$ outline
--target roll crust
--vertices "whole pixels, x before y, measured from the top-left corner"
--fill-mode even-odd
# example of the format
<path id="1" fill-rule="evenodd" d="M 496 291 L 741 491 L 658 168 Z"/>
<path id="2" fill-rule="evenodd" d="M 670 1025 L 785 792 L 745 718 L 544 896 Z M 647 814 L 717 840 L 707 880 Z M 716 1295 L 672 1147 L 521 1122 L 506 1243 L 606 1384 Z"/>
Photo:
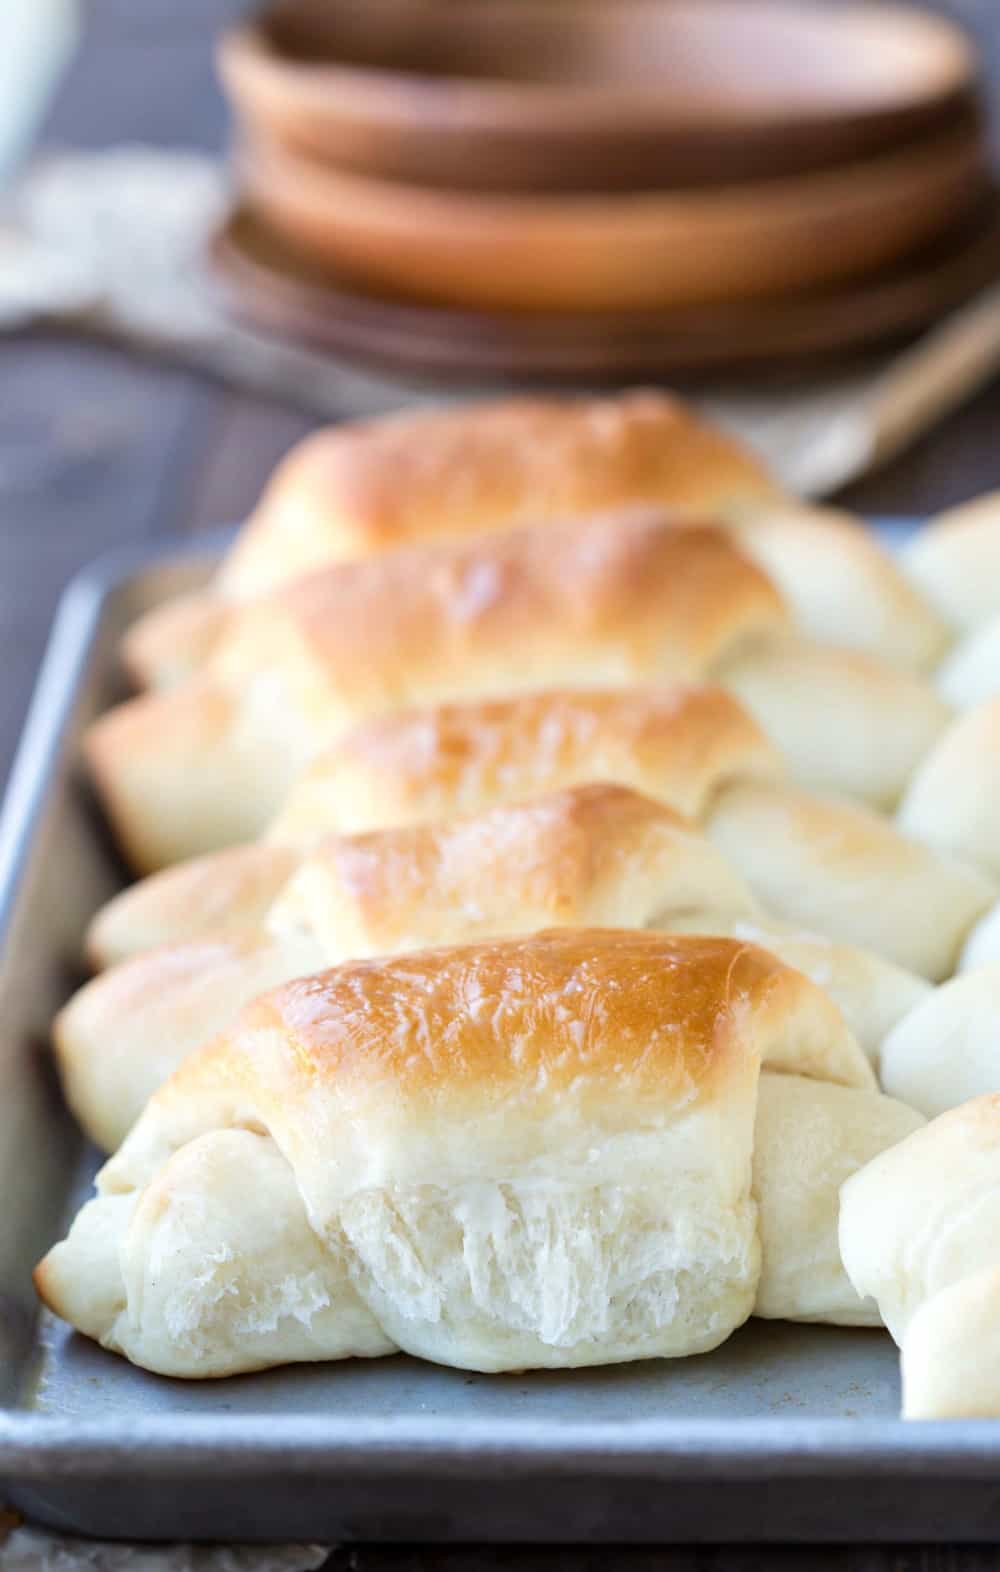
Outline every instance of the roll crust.
<path id="1" fill-rule="evenodd" d="M 165 693 L 146 695 L 109 712 L 92 727 L 85 742 L 92 773 L 126 850 L 143 872 L 252 837 L 264 827 L 298 770 L 325 744 L 366 718 L 425 703 L 533 691 L 552 685 L 603 687 L 701 675 L 725 654 L 787 625 L 784 607 L 770 581 L 715 528 L 675 522 L 649 509 L 537 529 L 513 530 L 489 540 L 429 545 L 327 570 L 234 614 L 202 677 Z"/>
<path id="2" fill-rule="evenodd" d="M 678 685 L 610 691 L 558 688 L 522 697 L 443 705 L 379 718 L 355 728 L 317 758 L 299 780 L 267 830 L 272 844 L 300 844 L 330 831 L 355 832 L 448 817 L 595 780 L 631 786 L 692 820 L 700 818 L 710 798 L 726 780 L 779 778 L 783 767 L 777 752 L 737 702 L 720 688 Z"/>
<path id="3" fill-rule="evenodd" d="M 595 785 L 445 823 L 327 839 L 306 855 L 264 912 L 249 912 L 241 929 L 230 915 L 229 934 L 208 939 L 186 938 L 175 879 L 166 881 L 169 906 L 179 941 L 132 957 L 84 986 L 57 1015 L 53 1035 L 68 1101 L 89 1135 L 109 1151 L 120 1143 L 150 1096 L 186 1054 L 226 1027 L 241 1007 L 267 988 L 302 974 L 347 960 L 512 933 L 530 933 L 557 923 L 575 926 L 668 927 L 673 914 L 704 906 L 747 915 L 754 910 L 750 893 L 711 844 L 669 810 L 624 788 Z M 195 893 L 214 870 L 196 864 L 190 884 Z M 156 907 L 156 880 L 144 908 Z"/>
<path id="4" fill-rule="evenodd" d="M 577 1365 L 701 1351 L 721 1341 L 751 1310 L 761 1265 L 749 1182 L 760 1062 L 791 1070 L 828 1064 L 851 1039 L 833 1007 L 813 985 L 760 950 L 728 941 L 605 930 L 556 930 L 542 935 L 344 966 L 282 986 L 250 1005 L 230 1030 L 187 1060 L 153 1099 L 121 1151 L 98 1177 L 99 1195 L 35 1272 L 39 1293 L 58 1314 L 146 1367 L 185 1376 L 218 1375 L 293 1359 L 335 1357 L 397 1346 L 443 1362 L 482 1369 Z"/>
<path id="5" fill-rule="evenodd" d="M 177 615 L 167 607 L 141 619 L 124 639 L 126 662 L 138 681 L 165 687 L 199 669 L 224 626 L 226 604 L 253 599 L 331 563 L 367 558 L 398 547 L 440 540 L 459 540 L 545 519 L 645 504 L 713 513 L 737 499 L 780 495 L 761 463 L 717 429 L 698 420 L 679 400 L 650 389 L 614 397 L 588 398 L 526 397 L 399 413 L 319 431 L 298 444 L 278 466 L 248 524 L 224 562 L 212 589 Z"/>

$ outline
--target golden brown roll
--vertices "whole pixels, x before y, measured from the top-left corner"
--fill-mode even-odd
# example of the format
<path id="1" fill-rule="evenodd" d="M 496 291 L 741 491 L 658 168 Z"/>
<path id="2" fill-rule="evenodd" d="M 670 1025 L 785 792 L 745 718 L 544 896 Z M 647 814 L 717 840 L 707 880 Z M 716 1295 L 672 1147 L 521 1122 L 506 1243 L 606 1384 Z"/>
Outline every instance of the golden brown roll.
<path id="1" fill-rule="evenodd" d="M 124 640 L 127 663 L 141 685 L 166 686 L 195 674 L 208 659 L 232 608 L 324 566 L 422 542 L 466 538 L 525 524 L 644 503 L 711 516 L 735 531 L 740 544 L 765 569 L 785 597 L 799 626 L 813 638 L 861 650 L 912 670 L 927 671 L 941 658 L 951 634 L 947 623 L 868 531 L 846 514 L 807 506 L 784 495 L 758 458 L 668 394 L 645 390 L 598 398 L 518 398 L 401 413 L 318 432 L 297 446 L 280 465 L 208 591 L 161 608 L 141 619 Z"/>
<path id="2" fill-rule="evenodd" d="M 416 547 L 328 570 L 235 613 L 202 678 L 167 692 L 136 699 L 103 716 L 88 733 L 87 754 L 99 790 L 129 857 L 144 871 L 248 838 L 263 828 L 299 769 L 323 746 L 361 720 L 414 705 L 528 692 L 552 686 L 603 687 L 700 675 L 742 646 L 787 626 L 785 608 L 769 580 L 715 528 L 679 527 L 657 511 L 643 510 L 566 525 L 511 531 L 484 541 Z"/>
<path id="3" fill-rule="evenodd" d="M 120 1143 L 153 1092 L 190 1051 L 229 1025 L 239 1008 L 273 985 L 351 958 L 402 953 L 419 947 L 536 931 L 554 925 L 690 930 L 752 938 L 823 983 L 870 1057 L 876 1057 L 884 1021 L 894 1022 L 923 995 L 922 983 L 872 955 L 792 933 L 758 918 L 748 889 L 711 844 L 668 809 L 620 786 L 589 786 L 443 823 L 326 839 L 303 858 L 260 924 L 215 940 L 193 939 L 158 948 L 113 967 L 80 990 L 56 1018 L 54 1040 L 68 1102 L 90 1137 L 110 1151 Z M 843 1078 L 874 1086 L 874 1079 L 855 1052 Z"/>
<path id="4" fill-rule="evenodd" d="M 779 495 L 763 466 L 746 451 L 667 394 L 647 390 L 600 398 L 524 397 L 399 413 L 319 431 L 295 447 L 279 466 L 208 593 L 157 610 L 140 620 L 125 638 L 125 656 L 132 673 L 140 683 L 162 687 L 192 675 L 203 664 L 226 621 L 226 607 L 270 593 L 294 579 L 336 562 L 363 559 L 400 546 L 480 535 L 526 523 L 647 503 L 710 513 L 739 499 Z"/>
<path id="5" fill-rule="evenodd" d="M 222 1375 L 284 1362 L 378 1353 L 395 1345 L 435 1361 L 481 1370 L 574 1366 L 694 1353 L 717 1345 L 751 1313 L 761 1267 L 751 1172 L 760 1063 L 791 1071 L 835 1061 L 847 1035 L 836 1010 L 815 986 L 762 951 L 730 941 L 576 929 L 348 966 L 285 985 L 251 1005 L 230 1031 L 187 1060 L 158 1094 L 98 1182 L 99 1194 L 35 1273 L 44 1300 L 79 1329 L 151 1369 L 180 1376 Z"/>
<path id="6" fill-rule="evenodd" d="M 675 684 L 614 690 L 554 688 L 522 697 L 435 706 L 383 717 L 357 727 L 319 755 L 297 781 L 266 832 L 269 845 L 300 845 L 331 831 L 354 832 L 445 818 L 596 780 L 630 786 L 697 822 L 714 794 L 728 780 L 781 778 L 784 766 L 776 750 L 733 697 L 713 686 Z"/>

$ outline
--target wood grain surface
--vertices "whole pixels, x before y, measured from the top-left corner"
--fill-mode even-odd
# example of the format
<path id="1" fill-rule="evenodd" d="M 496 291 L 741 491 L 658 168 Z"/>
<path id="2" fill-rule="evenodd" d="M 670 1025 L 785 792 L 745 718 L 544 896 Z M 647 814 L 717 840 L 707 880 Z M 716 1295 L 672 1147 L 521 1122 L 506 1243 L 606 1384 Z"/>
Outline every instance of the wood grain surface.
<path id="1" fill-rule="evenodd" d="M 25 334 L 0 340 L 0 633 L 0 781 L 6 774 L 59 591 L 78 568 L 109 547 L 133 540 L 176 537 L 244 514 L 278 456 L 308 428 L 305 418 L 267 401 L 235 395 L 203 378 L 60 337 Z M 61 85 L 42 137 L 48 145 L 95 148 L 123 141 L 216 148 L 225 142 L 225 115 L 211 69 L 211 40 L 218 26 L 247 7 L 236 0 L 83 0 L 83 45 Z M 329 1565 L 336 1572 L 647 1572 L 822 1572 L 842 1568 L 873 1572 L 1000 1572 L 1000 1549 L 982 1548 L 701 1548 L 358 1548 L 335 1550 Z M 860 511 L 917 514 L 1000 485 L 1000 384 L 993 385 L 899 461 L 844 495 L 846 503 Z M 949 0 L 932 8 L 958 15 L 980 38 L 995 103 L 1000 101 L 1000 0 Z"/>

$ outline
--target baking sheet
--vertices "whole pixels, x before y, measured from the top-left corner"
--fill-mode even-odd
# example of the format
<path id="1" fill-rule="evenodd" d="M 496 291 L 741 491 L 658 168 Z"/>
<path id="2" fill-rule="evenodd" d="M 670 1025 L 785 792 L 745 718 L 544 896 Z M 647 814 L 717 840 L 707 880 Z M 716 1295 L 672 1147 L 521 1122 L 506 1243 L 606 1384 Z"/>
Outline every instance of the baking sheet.
<path id="1" fill-rule="evenodd" d="M 79 980 L 79 940 L 90 913 L 120 885 L 124 874 L 76 767 L 76 739 L 91 718 L 121 694 L 113 652 L 122 629 L 141 611 L 204 578 L 209 559 L 180 562 L 162 550 L 140 549 L 107 558 L 70 587 L 60 610 L 0 823 L 0 1195 L 0 1495 L 27 1515 L 58 1527 L 105 1537 L 148 1538 L 503 1540 L 987 1539 L 1000 1533 L 1000 1422 L 907 1425 L 898 1420 L 897 1354 L 886 1333 L 753 1322 L 710 1356 L 589 1371 L 489 1377 L 435 1368 L 406 1358 L 295 1368 L 221 1382 L 181 1383 L 146 1375 L 84 1340 L 36 1306 L 29 1272 L 86 1195 L 97 1161 L 62 1108 L 45 1042 L 52 1014 Z"/>

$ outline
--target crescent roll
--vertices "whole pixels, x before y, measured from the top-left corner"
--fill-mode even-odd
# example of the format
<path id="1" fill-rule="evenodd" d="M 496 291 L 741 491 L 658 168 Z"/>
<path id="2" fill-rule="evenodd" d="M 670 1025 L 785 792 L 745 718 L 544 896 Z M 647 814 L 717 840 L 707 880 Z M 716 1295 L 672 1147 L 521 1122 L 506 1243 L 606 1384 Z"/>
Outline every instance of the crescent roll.
<path id="1" fill-rule="evenodd" d="M 704 821 L 707 833 L 745 878 L 765 910 L 795 926 L 874 951 L 907 970 L 937 982 L 953 973 L 964 943 L 977 921 L 994 906 L 998 892 L 992 879 L 898 831 L 891 822 L 864 806 L 762 781 L 722 786 L 709 806 Z"/>
<path id="2" fill-rule="evenodd" d="M 1000 493 L 994 492 L 943 512 L 913 536 L 901 553 L 901 565 L 913 583 L 954 629 L 963 634 L 978 628 L 1000 613 Z"/>
<path id="3" fill-rule="evenodd" d="M 208 591 L 157 609 L 136 623 L 124 639 L 125 662 L 141 685 L 165 686 L 192 676 L 205 662 L 226 625 L 227 610 L 335 563 L 369 558 L 395 548 L 440 540 L 461 540 L 538 521 L 645 504 L 709 511 L 736 497 L 780 495 L 760 463 L 712 426 L 697 421 L 677 399 L 651 390 L 604 398 L 518 398 L 399 413 L 318 431 L 295 447 L 280 464 Z"/>
<path id="4" fill-rule="evenodd" d="M 207 932 L 196 911 L 203 882 L 216 880 L 213 913 L 225 906 L 225 882 L 233 887 L 229 910 L 239 911 L 242 886 L 254 883 L 258 852 L 262 885 L 272 877 L 269 848 L 305 849 L 327 833 L 352 833 L 451 817 L 596 780 L 630 786 L 701 824 L 751 886 L 765 913 L 801 932 L 873 951 L 903 970 L 935 981 L 950 974 L 971 931 L 998 899 L 992 879 L 899 833 L 889 820 L 847 802 L 783 786 L 779 756 L 738 705 L 716 688 L 551 692 L 481 704 L 455 705 L 385 717 L 354 730 L 306 770 L 271 825 L 264 848 L 245 847 L 230 863 L 199 862 L 128 890 L 96 918 L 88 946 L 98 957 L 133 953 L 130 931 L 166 944 Z M 887 1018 L 881 1004 L 862 1015 L 845 1005 L 873 1055 L 881 1038 L 878 1022 Z M 845 971 L 864 992 L 853 958 Z M 841 998 L 860 997 L 853 981 Z M 822 973 L 831 964 L 812 952 Z"/>
<path id="5" fill-rule="evenodd" d="M 622 787 L 590 786 L 444 823 L 327 839 L 305 857 L 266 915 L 264 927 L 211 941 L 196 939 L 147 952 L 108 970 L 82 988 L 56 1018 L 53 1036 L 67 1100 L 87 1133 L 107 1150 L 117 1147 L 153 1092 L 189 1052 L 224 1028 L 252 997 L 283 981 L 352 958 L 402 953 L 419 947 L 535 931 L 551 926 L 690 929 L 691 913 L 715 912 L 693 920 L 707 932 L 752 937 L 824 984 L 871 1058 L 878 1052 L 877 1026 L 923 996 L 924 984 L 873 956 L 750 921 L 756 913 L 750 892 L 713 846 L 667 809 Z M 859 1060 L 849 1072 L 857 1084 L 875 1084 Z"/>
<path id="6" fill-rule="evenodd" d="M 128 702 L 100 718 L 87 735 L 87 755 L 96 784 L 126 852 L 142 872 L 252 837 L 266 824 L 296 774 L 321 747 L 364 719 L 419 704 L 529 692 L 554 685 L 614 687 L 637 681 L 697 677 L 744 645 L 787 626 L 785 607 L 769 580 L 712 527 L 678 526 L 656 510 L 510 532 L 479 541 L 406 548 L 366 562 L 340 565 L 239 610 L 199 680 Z"/>
<path id="7" fill-rule="evenodd" d="M 1000 1092 L 1000 966 L 995 965 L 959 975 L 938 988 L 907 1016 L 900 1019 L 883 1043 L 880 1066 L 883 1088 L 931 1118 L 985 1093 Z"/>
<path id="8" fill-rule="evenodd" d="M 1000 1418 L 1000 1267 L 993 1267 L 961 1279 L 924 1302 L 910 1320 L 900 1348 L 904 1419 Z"/>
<path id="9" fill-rule="evenodd" d="M 1000 697 L 968 711 L 954 722 L 918 766 L 898 808 L 897 820 L 903 830 L 1000 878 L 1000 815 L 997 811 L 1000 758 Z"/>
<path id="10" fill-rule="evenodd" d="M 48 1305 L 82 1331 L 149 1369 L 186 1377 L 215 1376 L 287 1362 L 380 1353 L 393 1346 L 438 1362 L 486 1371 L 587 1365 L 702 1352 L 724 1340 L 752 1311 L 762 1268 L 752 1166 L 760 1064 L 787 1072 L 834 1067 L 851 1040 L 835 1008 L 815 986 L 762 951 L 730 941 L 583 929 L 351 964 L 285 985 L 252 1003 L 229 1031 L 189 1058 L 152 1100 L 70 1231 L 37 1268 L 36 1285 Z"/>
<path id="11" fill-rule="evenodd" d="M 404 712 L 358 726 L 320 756 L 301 777 L 270 826 L 265 843 L 235 847 L 168 868 L 122 891 L 97 914 L 88 933 L 87 952 L 99 967 L 152 946 L 257 926 L 307 847 L 329 833 L 355 833 L 469 814 L 595 780 L 630 786 L 689 819 L 699 817 L 712 793 L 723 780 L 780 775 L 783 766 L 775 750 L 732 697 L 713 687 L 674 686 L 648 689 L 552 691 L 522 697 Z"/>
<path id="12" fill-rule="evenodd" d="M 642 390 L 597 398 L 517 398 L 406 412 L 320 431 L 299 444 L 281 463 L 208 591 L 158 609 L 139 621 L 124 640 L 127 665 L 143 685 L 165 686 L 193 675 L 207 662 L 233 608 L 320 568 L 427 541 L 468 538 L 528 523 L 645 503 L 710 515 L 735 530 L 744 549 L 764 567 L 788 601 L 800 626 L 815 638 L 860 649 L 913 670 L 926 670 L 940 658 L 948 638 L 947 625 L 876 541 L 846 515 L 799 505 L 783 494 L 760 462 L 737 442 L 667 394 Z"/>
<path id="13" fill-rule="evenodd" d="M 872 1295 L 901 1350 L 904 1418 L 1000 1417 L 1000 1342 L 997 1335 L 1000 1274 L 1000 1094 L 973 1099 L 944 1114 L 873 1159 L 846 1182 L 842 1189 L 839 1233 L 843 1263 L 857 1291 Z"/>
<path id="14" fill-rule="evenodd" d="M 902 1341 L 919 1307 L 938 1293 L 980 1271 L 1000 1265 L 1000 1094 L 976 1098 L 942 1115 L 871 1161 L 845 1183 L 841 1192 L 840 1243 L 844 1265 L 858 1293 L 872 1296 L 897 1343 Z"/>

